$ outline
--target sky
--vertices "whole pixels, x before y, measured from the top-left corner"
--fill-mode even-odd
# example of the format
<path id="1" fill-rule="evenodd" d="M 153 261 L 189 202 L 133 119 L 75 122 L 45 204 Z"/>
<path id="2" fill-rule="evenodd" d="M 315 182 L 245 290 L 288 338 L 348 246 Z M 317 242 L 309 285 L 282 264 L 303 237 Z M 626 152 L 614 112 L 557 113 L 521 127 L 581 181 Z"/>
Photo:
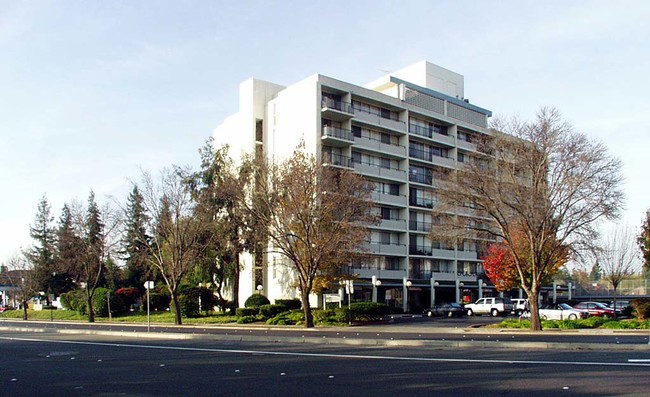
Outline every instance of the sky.
<path id="1" fill-rule="evenodd" d="M 646 175 L 650 167 L 650 8 L 648 0 L 610 1 L 394 1 L 368 0 L 315 2 L 311 1 L 42 1 L 0 1 L 0 246 L 0 264 L 32 244 L 28 227 L 34 224 L 38 203 L 45 195 L 57 220 L 65 203 L 86 200 L 92 189 L 99 203 L 115 200 L 123 202 L 144 169 L 153 173 L 172 165 L 199 166 L 198 151 L 218 124 L 238 110 L 238 86 L 252 76 L 286 86 L 317 73 L 360 85 L 424 59 L 465 76 L 465 96 L 473 103 L 498 115 L 532 119 L 541 106 L 557 107 L 575 129 L 602 143 L 623 162 L 625 210 L 619 224 L 638 228 L 650 203 L 650 184 Z"/>

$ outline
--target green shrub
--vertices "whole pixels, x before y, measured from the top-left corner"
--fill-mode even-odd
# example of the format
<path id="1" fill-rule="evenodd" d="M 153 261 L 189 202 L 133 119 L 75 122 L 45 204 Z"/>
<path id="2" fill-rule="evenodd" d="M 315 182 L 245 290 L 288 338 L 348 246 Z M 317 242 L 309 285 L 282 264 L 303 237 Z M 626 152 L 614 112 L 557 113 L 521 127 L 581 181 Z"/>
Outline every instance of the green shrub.
<path id="1" fill-rule="evenodd" d="M 108 317 L 109 313 L 108 310 L 109 306 L 108 303 L 107 294 L 110 294 L 110 308 L 112 313 L 117 313 L 125 311 L 125 305 L 120 296 L 115 295 L 109 289 L 105 288 L 97 288 L 94 292 L 93 296 L 93 300 L 92 304 L 95 315 L 102 317 Z"/>
<path id="2" fill-rule="evenodd" d="M 240 324 L 246 324 L 258 321 L 258 318 L 255 316 L 243 316 L 237 318 L 237 323 Z"/>
<path id="3" fill-rule="evenodd" d="M 274 317 L 267 320 L 267 324 L 274 325 L 298 325 L 304 323 L 304 314 L 302 310 L 293 310 L 295 311 L 285 312 L 280 314 Z"/>
<path id="4" fill-rule="evenodd" d="M 281 305 L 285 306 L 288 311 L 294 310 L 298 310 L 302 308 L 302 304 L 300 300 L 301 299 L 276 299 L 275 302 L 276 305 Z"/>
<path id="5" fill-rule="evenodd" d="M 149 296 L 150 304 L 150 311 L 166 311 L 170 307 L 171 299 L 170 295 L 165 291 L 161 291 L 159 292 L 150 292 Z M 143 306 L 146 311 L 146 294 L 144 298 Z"/>
<path id="6" fill-rule="evenodd" d="M 247 307 L 243 308 L 238 308 L 235 310 L 235 314 L 237 318 L 252 316 L 257 316 L 259 312 L 259 308 L 255 307 Z"/>
<path id="7" fill-rule="evenodd" d="M 335 312 L 332 310 L 328 310 L 316 309 L 311 311 L 314 319 L 314 323 L 319 324 L 330 324 L 340 322 L 335 319 Z"/>
<path id="8" fill-rule="evenodd" d="M 646 299 L 633 299 L 630 303 L 632 310 L 633 315 L 639 320 L 643 320 L 650 319 L 650 300 Z"/>
<path id="9" fill-rule="evenodd" d="M 217 301 L 213 293 L 209 288 L 185 286 L 179 294 L 179 305 L 183 316 L 190 318 L 195 318 L 200 316 L 200 311 L 212 311 Z"/>
<path id="10" fill-rule="evenodd" d="M 263 305 L 267 305 L 271 303 L 270 302 L 269 299 L 265 296 L 261 294 L 253 294 L 245 301 L 244 306 L 248 308 L 251 307 L 259 307 Z"/>
<path id="11" fill-rule="evenodd" d="M 354 321 L 376 321 L 382 319 L 385 315 L 389 314 L 389 309 L 387 305 L 381 303 L 371 302 L 355 302 L 350 305 L 350 309 L 352 313 Z"/>
<path id="12" fill-rule="evenodd" d="M 279 314 L 285 312 L 290 311 L 283 305 L 277 304 L 273 305 L 269 304 L 267 305 L 263 305 L 259 307 L 259 314 L 260 314 L 265 318 L 269 318 L 274 317 Z"/>
<path id="13" fill-rule="evenodd" d="M 63 307 L 68 310 L 74 311 L 82 315 L 86 315 L 86 296 L 84 290 L 74 290 L 60 295 L 60 300 Z"/>

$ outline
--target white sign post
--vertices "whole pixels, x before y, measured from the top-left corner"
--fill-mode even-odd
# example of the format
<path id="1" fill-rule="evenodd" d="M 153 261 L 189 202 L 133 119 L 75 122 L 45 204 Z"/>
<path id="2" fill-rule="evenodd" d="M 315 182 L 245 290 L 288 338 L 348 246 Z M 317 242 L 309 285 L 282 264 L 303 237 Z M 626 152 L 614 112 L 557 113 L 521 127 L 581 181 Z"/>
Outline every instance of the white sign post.
<path id="1" fill-rule="evenodd" d="M 150 293 L 149 291 L 154 288 L 154 281 L 145 281 L 144 286 L 147 291 L 147 332 L 150 332 Z"/>

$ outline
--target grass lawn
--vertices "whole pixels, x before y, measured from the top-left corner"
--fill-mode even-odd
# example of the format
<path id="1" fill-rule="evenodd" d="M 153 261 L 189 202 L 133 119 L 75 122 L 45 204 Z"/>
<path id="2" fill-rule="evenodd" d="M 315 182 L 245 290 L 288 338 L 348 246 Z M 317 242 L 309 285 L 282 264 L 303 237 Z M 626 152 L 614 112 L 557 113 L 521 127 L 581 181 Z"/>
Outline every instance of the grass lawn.
<path id="1" fill-rule="evenodd" d="M 66 310 L 42 310 L 38 311 L 29 309 L 28 314 L 28 320 L 45 320 L 49 321 L 52 317 L 55 320 L 82 321 L 87 321 L 87 315 L 82 315 L 74 311 Z M 237 318 L 233 315 L 219 314 L 213 314 L 195 318 L 183 318 L 183 324 L 214 324 L 235 323 Z M 147 324 L 147 318 L 146 312 L 132 312 L 130 313 L 117 315 L 112 317 L 112 322 L 135 323 Z M 174 324 L 174 313 L 165 311 L 167 312 L 151 312 L 150 319 L 152 323 L 163 323 Z M 0 313 L 0 318 L 22 319 L 23 315 L 23 310 L 10 310 Z M 96 322 L 109 322 L 108 317 L 95 317 Z"/>

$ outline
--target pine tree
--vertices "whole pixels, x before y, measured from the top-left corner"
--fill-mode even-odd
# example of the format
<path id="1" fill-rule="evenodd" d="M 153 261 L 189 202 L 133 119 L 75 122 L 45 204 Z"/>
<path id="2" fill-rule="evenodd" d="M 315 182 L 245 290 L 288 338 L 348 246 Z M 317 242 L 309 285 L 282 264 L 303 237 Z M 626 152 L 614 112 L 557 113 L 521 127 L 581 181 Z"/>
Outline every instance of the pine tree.
<path id="1" fill-rule="evenodd" d="M 126 265 L 126 270 L 125 283 L 129 286 L 136 287 L 143 292 L 143 285 L 150 277 L 150 272 L 148 269 L 149 252 L 146 247 L 150 243 L 151 237 L 147 235 L 146 228 L 148 220 L 143 203 L 144 199 L 136 184 L 128 198 L 126 213 L 126 229 L 122 243 L 123 248 L 122 257 L 125 261 Z"/>
<path id="2" fill-rule="evenodd" d="M 35 240 L 35 244 L 27 251 L 26 255 L 33 267 L 35 275 L 34 280 L 34 285 L 38 290 L 47 292 L 51 290 L 51 286 L 55 269 L 56 243 L 56 236 L 54 227 L 52 225 L 54 219 L 51 213 L 51 206 L 44 195 L 39 203 L 34 225 L 30 227 L 30 236 Z"/>
<path id="3" fill-rule="evenodd" d="M 79 279 L 81 258 L 83 250 L 83 243 L 80 238 L 76 233 L 74 227 L 74 222 L 71 210 L 68 204 L 64 204 L 58 223 L 56 234 L 57 236 L 57 251 L 56 270 L 57 274 L 56 278 L 55 294 L 59 294 L 71 290 Z"/>
<path id="4" fill-rule="evenodd" d="M 85 235 L 83 236 L 84 246 L 84 256 L 82 261 L 81 280 L 87 284 L 85 289 L 87 301 L 88 319 L 89 322 L 95 322 L 95 317 L 92 303 L 94 291 L 100 284 L 104 275 L 105 266 L 104 259 L 104 226 L 99 208 L 96 203 L 94 192 L 91 191 L 88 201 L 88 206 L 84 224 L 85 228 Z"/>

